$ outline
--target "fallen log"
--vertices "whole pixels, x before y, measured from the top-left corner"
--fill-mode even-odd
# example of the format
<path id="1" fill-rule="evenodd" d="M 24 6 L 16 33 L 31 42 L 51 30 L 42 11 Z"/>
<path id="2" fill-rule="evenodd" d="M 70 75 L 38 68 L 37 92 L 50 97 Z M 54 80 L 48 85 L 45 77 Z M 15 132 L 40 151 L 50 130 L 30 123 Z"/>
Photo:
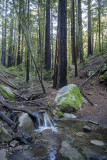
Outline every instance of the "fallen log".
<path id="1" fill-rule="evenodd" d="M 28 133 L 23 130 L 24 129 L 19 126 L 18 127 L 17 124 L 5 115 L 1 112 L 0 113 L 0 118 L 4 121 L 9 125 L 15 128 L 16 128 L 16 125 L 17 127 L 17 128 L 28 141 L 31 141 L 32 139 L 32 138 Z"/>
<path id="2" fill-rule="evenodd" d="M 0 74 L 0 80 L 7 85 L 14 89 L 18 89 L 16 90 L 20 89 L 13 84 L 7 79 Z"/>
<path id="3" fill-rule="evenodd" d="M 86 100 L 93 106 L 94 105 L 84 93 L 80 90 L 81 93 Z"/>
<path id="4" fill-rule="evenodd" d="M 11 76 L 16 77 L 18 76 L 13 74 L 12 74 L 6 71 L 0 71 L 2 73 L 3 72 Z"/>
<path id="5" fill-rule="evenodd" d="M 14 91 L 13 93 L 19 98 L 23 99 L 24 100 L 28 101 L 28 98 L 22 96 L 16 92 Z"/>
<path id="6" fill-rule="evenodd" d="M 23 106 L 19 107 L 15 106 L 13 106 L 9 104 L 4 100 L 0 97 L 0 101 L 4 106 L 10 110 L 19 111 L 24 112 L 29 114 L 29 116 L 35 119 L 37 119 L 36 115 L 28 109 Z"/>
<path id="7" fill-rule="evenodd" d="M 97 74 L 97 72 L 101 71 L 100 70 L 103 66 L 104 65 L 100 66 L 100 68 L 87 79 L 80 85 L 80 87 L 84 85 L 87 81 Z M 104 64 L 106 62 L 105 60 Z"/>
<path id="8" fill-rule="evenodd" d="M 33 94 L 27 98 L 29 99 L 27 100 L 33 100 L 40 99 L 43 95 L 44 97 L 44 93 L 39 93 L 35 94 Z"/>

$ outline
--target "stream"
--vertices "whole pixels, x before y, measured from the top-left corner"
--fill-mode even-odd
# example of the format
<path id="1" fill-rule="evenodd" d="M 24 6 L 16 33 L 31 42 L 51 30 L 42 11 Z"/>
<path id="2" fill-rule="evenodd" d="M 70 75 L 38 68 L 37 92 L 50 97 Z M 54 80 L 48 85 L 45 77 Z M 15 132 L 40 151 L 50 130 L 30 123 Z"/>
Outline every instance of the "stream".
<path id="1" fill-rule="evenodd" d="M 14 150 L 9 156 L 9 160 L 61 160 L 68 159 L 63 157 L 61 153 L 60 155 L 60 150 L 63 142 L 64 143 L 65 142 L 71 146 L 72 146 L 77 149 L 80 154 L 85 158 L 82 159 L 91 160 L 107 160 L 107 129 L 104 129 L 95 124 L 74 120 L 57 119 L 53 121 L 49 114 L 45 112 L 35 113 L 35 114 L 37 118 L 37 122 L 33 122 L 30 117 L 26 113 L 22 113 L 19 118 L 20 126 L 33 137 L 33 145 L 25 146 L 24 147 L 24 144 L 22 149 Z M 96 139 L 104 142 L 105 145 L 101 146 L 91 144 L 90 141 Z M 91 132 L 84 132 L 83 129 L 84 125 L 88 125 L 91 129 Z M 68 148 L 64 148 L 64 153 L 67 149 L 67 154 L 71 154 Z M 34 123 L 36 123 L 36 128 L 34 127 Z M 68 160 L 70 159 L 69 157 Z"/>

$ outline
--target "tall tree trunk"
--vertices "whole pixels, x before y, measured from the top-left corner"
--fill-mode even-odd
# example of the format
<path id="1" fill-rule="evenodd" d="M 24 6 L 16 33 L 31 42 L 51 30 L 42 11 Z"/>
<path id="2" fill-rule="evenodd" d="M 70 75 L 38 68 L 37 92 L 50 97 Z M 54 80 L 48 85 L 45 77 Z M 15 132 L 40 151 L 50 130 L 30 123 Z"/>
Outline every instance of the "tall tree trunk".
<path id="1" fill-rule="evenodd" d="M 58 89 L 59 88 L 60 88 L 66 85 L 67 83 L 67 2 L 64 0 L 59 0 L 58 13 L 58 25 L 57 36 L 56 47 L 55 64 L 54 76 L 53 87 Z"/>
<path id="2" fill-rule="evenodd" d="M 92 36 L 91 39 L 92 37 L 91 41 L 92 45 L 91 44 L 92 48 L 91 46 L 91 52 L 93 56 L 93 50 L 94 42 L 94 38 L 92 34 Z"/>
<path id="3" fill-rule="evenodd" d="M 74 34 L 75 30 L 75 25 L 74 27 L 75 23 L 75 19 L 74 21 L 75 17 L 74 12 L 74 0 L 71 0 L 71 45 L 72 59 L 72 64 L 75 64 L 75 32 Z"/>
<path id="4" fill-rule="evenodd" d="M 29 48 L 27 46 L 27 58 L 26 71 L 26 82 L 30 81 L 29 80 Z M 27 29 L 29 35 L 29 10 L 30 6 L 29 8 L 30 2 L 30 0 L 28 0 L 28 6 L 27 4 L 28 10 L 27 18 L 28 20 L 28 28 Z"/>
<path id="5" fill-rule="evenodd" d="M 46 3 L 46 25 L 45 40 L 45 66 L 47 71 L 51 69 L 51 58 L 50 43 L 50 0 L 47 0 Z"/>
<path id="6" fill-rule="evenodd" d="M 6 0 L 5 5 L 5 27 L 4 40 L 4 53 L 3 60 L 3 64 L 5 67 L 6 55 L 6 39 L 7 25 L 7 0 Z"/>
<path id="7" fill-rule="evenodd" d="M 99 29 L 99 52 L 101 52 L 101 32 L 100 34 L 101 30 L 100 32 L 101 28 L 100 30 L 101 26 L 100 28 L 101 24 L 101 21 L 100 23 L 101 19 L 101 3 L 100 5 L 101 1 L 102 0 L 98 0 L 98 21 L 99 27 L 98 25 Z"/>
<path id="8" fill-rule="evenodd" d="M 79 26 L 78 19 L 79 21 L 78 14 L 78 0 L 76 0 L 76 47 L 75 51 L 76 51 L 77 58 L 79 58 L 79 29 L 78 24 Z"/>
<path id="9" fill-rule="evenodd" d="M 80 62 L 83 62 L 83 48 L 82 35 L 82 15 L 81 4 L 81 0 L 78 0 L 78 21 L 79 31 L 78 36 L 79 34 L 79 52 Z"/>
<path id="10" fill-rule="evenodd" d="M 103 52 L 103 31 L 102 33 L 102 54 Z"/>
<path id="11" fill-rule="evenodd" d="M 97 24 L 97 28 L 96 32 L 95 45 L 95 51 L 97 48 L 97 39 L 98 35 L 97 37 L 98 33 L 98 22 Z"/>
<path id="12" fill-rule="evenodd" d="M 40 55 L 41 57 L 41 30 L 40 17 L 41 13 L 40 4 L 40 0 L 38 0 L 38 19 L 39 31 L 39 51 L 38 52 Z"/>
<path id="13" fill-rule="evenodd" d="M 8 62 L 7 66 L 10 67 L 13 65 L 13 13 L 11 13 L 11 17 L 10 28 L 10 32 L 9 41 L 8 54 Z"/>
<path id="14" fill-rule="evenodd" d="M 73 59 L 73 61 L 75 65 L 75 78 L 77 75 L 77 58 L 75 50 L 75 17 L 74 4 L 74 0 L 71 0 L 71 44 Z"/>
<path id="15" fill-rule="evenodd" d="M 91 50 L 91 0 L 88 0 L 88 56 L 92 55 Z"/>
<path id="16" fill-rule="evenodd" d="M 18 47 L 17 60 L 17 65 L 21 64 L 21 28 L 20 21 L 17 23 L 19 23 L 18 26 Z M 19 15 L 21 18 L 21 0 L 19 0 Z"/>
<path id="17" fill-rule="evenodd" d="M 52 65 L 51 69 L 52 67 L 52 71 L 54 66 L 53 65 L 53 14 L 52 5 L 52 1 L 51 3 L 51 51 L 52 59 L 51 57 Z"/>
<path id="18" fill-rule="evenodd" d="M 5 65 L 5 58 L 4 47 L 5 39 L 5 35 L 4 22 L 4 1 L 1 2 L 3 2 L 2 5 L 2 55 L 1 59 L 2 65 Z"/>

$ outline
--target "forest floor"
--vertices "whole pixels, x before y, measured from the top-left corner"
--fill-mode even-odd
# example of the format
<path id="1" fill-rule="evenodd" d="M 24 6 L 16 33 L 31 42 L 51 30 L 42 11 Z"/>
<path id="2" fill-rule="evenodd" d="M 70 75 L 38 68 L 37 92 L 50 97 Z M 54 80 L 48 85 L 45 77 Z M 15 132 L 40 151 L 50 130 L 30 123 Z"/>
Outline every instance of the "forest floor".
<path id="1" fill-rule="evenodd" d="M 98 73 L 87 81 L 86 83 L 81 86 L 81 85 L 84 81 L 88 79 L 88 75 L 90 71 L 90 73 L 94 73 L 104 64 L 105 60 L 105 55 L 99 55 L 101 56 L 96 56 L 90 57 L 86 60 L 85 64 L 79 64 L 78 67 L 78 77 L 75 77 L 75 73 L 73 68 L 69 73 L 69 77 L 68 84 L 76 84 L 93 104 L 92 106 L 89 102 L 83 104 L 82 110 L 72 113 L 76 115 L 78 120 L 82 120 L 84 122 L 91 122 L 100 126 L 107 129 L 107 86 L 104 84 L 100 84 L 98 78 Z M 19 87 L 19 90 L 12 90 L 22 97 L 18 98 L 18 97 L 13 100 L 6 100 L 7 102 L 11 104 L 19 107 L 24 105 L 24 106 L 29 108 L 29 110 L 32 103 L 33 102 L 34 107 L 39 106 L 35 104 L 39 104 L 41 108 L 44 105 L 51 109 L 55 108 L 56 106 L 54 102 L 57 92 L 58 91 L 52 88 L 52 81 L 43 81 L 46 91 L 46 95 L 43 95 L 38 98 L 36 97 L 38 93 L 42 93 L 42 89 L 40 84 L 38 80 L 37 79 L 32 83 L 27 83 L 25 82 L 25 78 L 20 79 L 20 81 L 13 75 L 0 70 L 0 74 L 8 79 L 8 81 L 15 85 Z M 8 108 L 7 110 L 0 102 L 0 112 L 8 112 Z M 9 148 L 9 146 L 4 144 L 0 144 L 1 149 L 5 148 Z M 30 101 L 27 101 L 22 98 L 29 99 L 30 97 Z M 2 125 L 6 126 L 4 122 L 2 120 Z M 1 82 L 0 80 L 0 85 L 3 84 L 2 80 Z M 25 104 L 22 102 L 26 102 Z"/>
<path id="2" fill-rule="evenodd" d="M 82 108 L 79 112 L 75 113 L 78 119 L 90 121 L 92 121 L 99 124 L 100 125 L 105 128 L 107 128 L 107 86 L 103 84 L 100 84 L 98 80 L 98 74 L 95 76 L 94 76 L 90 79 L 83 85 L 81 87 L 82 91 L 94 105 L 92 105 L 87 102 L 88 103 L 83 103 L 83 107 Z M 87 78 L 87 74 L 90 72 L 96 72 L 103 64 L 105 60 L 105 55 L 99 55 L 101 56 L 97 56 L 89 57 L 84 65 L 79 64 L 78 67 L 78 77 L 75 78 L 74 74 L 74 70 L 73 68 L 69 74 L 69 83 L 75 84 L 79 87 Z M 20 81 L 18 84 L 19 88 L 20 88 L 18 92 L 21 93 L 21 96 L 28 98 L 28 97 L 33 96 L 38 93 L 40 93 L 42 92 L 40 84 L 36 80 L 36 83 L 28 84 L 24 82 Z M 46 93 L 47 91 L 46 97 L 42 97 L 36 101 L 45 104 L 49 106 L 55 106 L 54 101 L 55 98 L 57 93 L 57 90 L 53 89 L 52 86 L 52 81 L 44 81 L 44 85 L 46 88 Z M 11 82 L 15 84 L 16 82 L 16 80 L 9 75 L 9 77 L 8 77 Z M 0 110 L 4 110 L 4 108 L 0 107 Z M 92 86 L 91 82 L 95 82 L 94 83 Z M 5 75 L 8 76 L 8 74 Z"/>

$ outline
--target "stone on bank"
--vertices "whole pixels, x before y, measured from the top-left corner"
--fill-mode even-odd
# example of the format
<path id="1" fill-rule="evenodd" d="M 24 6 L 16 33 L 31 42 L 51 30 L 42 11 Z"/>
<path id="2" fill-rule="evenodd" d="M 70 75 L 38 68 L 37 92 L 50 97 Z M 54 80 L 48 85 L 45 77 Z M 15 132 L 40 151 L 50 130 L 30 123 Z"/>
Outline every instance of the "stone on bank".
<path id="1" fill-rule="evenodd" d="M 63 111 L 64 111 L 68 108 L 70 107 L 71 109 L 71 107 L 75 109 L 77 111 L 81 109 L 83 100 L 82 96 L 78 87 L 74 84 L 70 84 L 68 85 L 63 87 L 59 90 L 55 99 L 55 103 L 59 106 L 61 107 L 59 108 Z"/>

